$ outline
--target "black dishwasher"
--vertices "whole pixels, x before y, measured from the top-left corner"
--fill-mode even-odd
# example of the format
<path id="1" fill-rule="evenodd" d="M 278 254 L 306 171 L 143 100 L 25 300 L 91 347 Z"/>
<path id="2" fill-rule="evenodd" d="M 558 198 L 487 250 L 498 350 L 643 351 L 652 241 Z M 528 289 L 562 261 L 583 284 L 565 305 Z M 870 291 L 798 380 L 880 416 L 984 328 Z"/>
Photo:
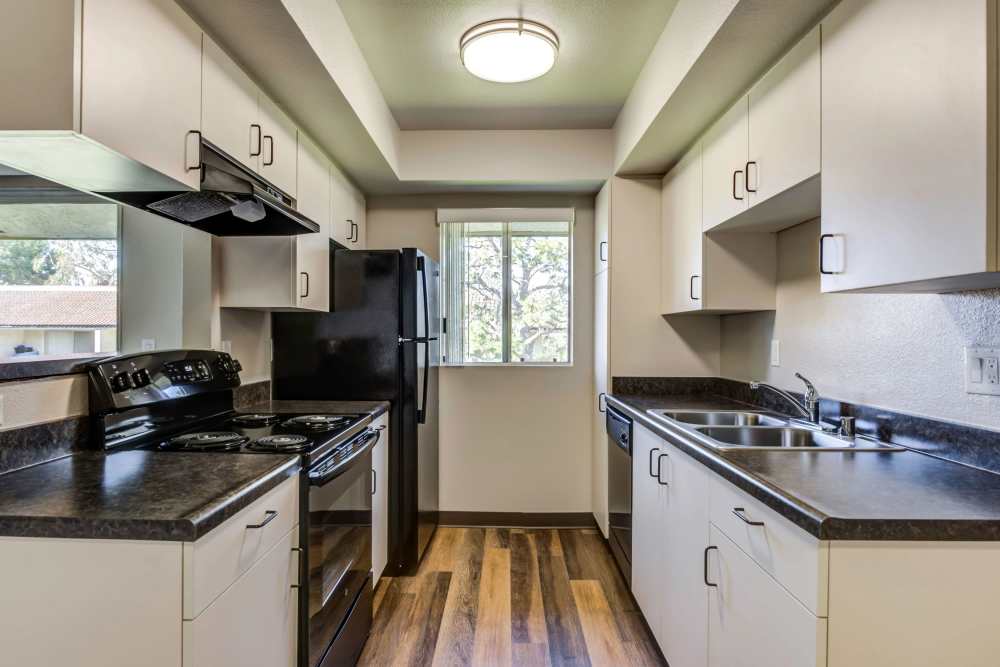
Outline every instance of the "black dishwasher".
<path id="1" fill-rule="evenodd" d="M 609 544 L 625 580 L 630 581 L 631 577 L 632 475 L 632 420 L 609 405 L 606 410 L 606 429 L 608 436 L 608 496 Z"/>

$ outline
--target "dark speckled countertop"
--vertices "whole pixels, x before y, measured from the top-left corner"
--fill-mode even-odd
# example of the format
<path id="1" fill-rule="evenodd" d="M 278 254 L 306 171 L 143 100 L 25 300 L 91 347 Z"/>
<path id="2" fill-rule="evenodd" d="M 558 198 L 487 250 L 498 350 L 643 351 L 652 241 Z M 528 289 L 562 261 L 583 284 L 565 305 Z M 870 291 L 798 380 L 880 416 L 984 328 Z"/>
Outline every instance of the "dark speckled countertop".
<path id="1" fill-rule="evenodd" d="M 0 536 L 194 541 L 300 470 L 298 455 L 132 451 L 106 453 L 89 451 L 0 475 Z M 389 402 L 371 401 L 264 401 L 241 408 L 240 412 L 311 413 L 368 413 L 374 418 L 389 410 Z"/>
<path id="2" fill-rule="evenodd" d="M 715 451 L 686 436 L 683 427 L 666 425 L 646 414 L 647 409 L 748 409 L 747 405 L 726 399 L 694 396 L 661 396 L 609 395 L 608 401 L 727 480 L 747 492 L 819 539 L 838 540 L 1000 540 L 1000 475 L 910 451 L 886 452 L 863 452 L 740 450 Z"/>
<path id="3" fill-rule="evenodd" d="M 298 456 L 262 454 L 124 451 L 115 453 L 85 452 L 0 476 L 0 535 L 8 536 L 185 541 L 194 541 L 299 471 Z"/>

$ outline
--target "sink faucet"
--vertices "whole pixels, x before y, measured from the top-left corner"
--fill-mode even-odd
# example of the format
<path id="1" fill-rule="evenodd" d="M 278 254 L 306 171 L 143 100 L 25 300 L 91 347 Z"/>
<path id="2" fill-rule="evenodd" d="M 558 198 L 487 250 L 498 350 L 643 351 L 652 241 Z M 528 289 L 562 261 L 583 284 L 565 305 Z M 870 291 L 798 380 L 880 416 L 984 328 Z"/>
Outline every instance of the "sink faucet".
<path id="1" fill-rule="evenodd" d="M 772 385 L 756 381 L 749 382 L 751 390 L 757 390 L 761 388 L 765 388 L 770 390 L 784 398 L 790 403 L 807 419 L 814 424 L 819 424 L 819 395 L 813 384 L 809 380 L 799 373 L 794 375 L 806 384 L 806 391 L 803 402 L 801 403 L 788 393 Z"/>

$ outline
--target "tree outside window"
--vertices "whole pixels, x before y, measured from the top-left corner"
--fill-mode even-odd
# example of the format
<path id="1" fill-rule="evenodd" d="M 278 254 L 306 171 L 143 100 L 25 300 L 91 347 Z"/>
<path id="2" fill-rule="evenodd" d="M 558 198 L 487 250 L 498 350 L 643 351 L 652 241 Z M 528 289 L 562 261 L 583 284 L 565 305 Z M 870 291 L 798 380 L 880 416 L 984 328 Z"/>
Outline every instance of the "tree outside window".
<path id="1" fill-rule="evenodd" d="M 447 318 L 446 363 L 477 364 L 506 363 L 544 364 L 564 364 L 570 362 L 571 277 L 572 235 L 570 222 L 518 222 L 447 223 L 443 225 L 443 260 L 445 279 L 445 307 Z"/>

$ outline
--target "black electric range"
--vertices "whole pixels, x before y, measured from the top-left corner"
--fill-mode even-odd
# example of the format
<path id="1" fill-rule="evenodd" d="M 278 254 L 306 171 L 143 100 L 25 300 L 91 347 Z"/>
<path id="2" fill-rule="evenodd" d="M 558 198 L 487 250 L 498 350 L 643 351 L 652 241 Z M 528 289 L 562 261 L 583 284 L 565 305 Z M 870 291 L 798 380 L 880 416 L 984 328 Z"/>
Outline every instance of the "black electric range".
<path id="1" fill-rule="evenodd" d="M 299 536 L 299 666 L 326 667 L 356 662 L 370 629 L 372 612 L 371 542 L 374 481 L 371 451 L 382 435 L 369 414 L 264 414 L 235 411 L 232 392 L 239 384 L 240 363 L 225 353 L 201 350 L 177 350 L 126 355 L 103 360 L 89 367 L 92 432 L 93 442 L 106 449 L 142 449 L 162 451 L 164 456 L 176 451 L 216 453 L 297 454 L 301 459 Z"/>

